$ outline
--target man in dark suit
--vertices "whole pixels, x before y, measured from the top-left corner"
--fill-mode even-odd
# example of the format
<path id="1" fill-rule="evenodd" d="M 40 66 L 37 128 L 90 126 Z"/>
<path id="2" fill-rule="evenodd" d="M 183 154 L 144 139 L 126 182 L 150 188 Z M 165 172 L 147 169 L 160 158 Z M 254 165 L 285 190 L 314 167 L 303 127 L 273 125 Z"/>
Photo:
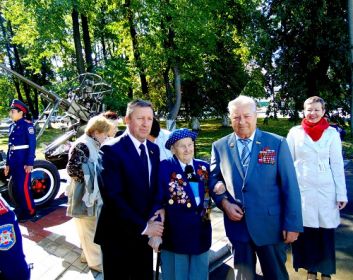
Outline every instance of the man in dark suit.
<path id="1" fill-rule="evenodd" d="M 136 100 L 128 103 L 125 119 L 127 129 L 122 136 L 112 139 L 101 147 L 100 168 L 100 190 L 103 201 L 103 205 L 99 216 L 95 238 L 95 242 L 101 245 L 103 260 L 103 272 L 105 280 L 114 279 L 144 279 L 149 280 L 153 278 L 153 254 L 152 249 L 148 244 L 148 236 L 161 236 L 163 232 L 163 222 L 155 220 L 158 213 L 152 213 L 152 201 L 156 191 L 159 162 L 159 151 L 158 146 L 146 140 L 151 128 L 153 119 L 153 111 L 151 103 L 143 100 Z M 119 229 L 114 231 L 114 227 Z"/>
<path id="2" fill-rule="evenodd" d="M 256 128 L 257 118 L 255 101 L 251 98 L 244 96 L 240 96 L 230 102 L 228 106 L 232 125 L 234 132 L 213 143 L 210 167 L 211 171 L 210 186 L 213 191 L 213 197 L 218 207 L 224 211 L 224 216 L 226 233 L 233 246 L 234 252 L 234 264 L 237 271 L 237 279 L 252 280 L 256 278 L 256 256 L 258 257 L 263 273 L 264 279 L 273 280 L 290 279 L 285 266 L 286 258 L 286 246 L 297 239 L 298 235 L 303 229 L 302 225 L 301 200 L 292 158 L 285 138 L 270 133 L 264 132 Z"/>

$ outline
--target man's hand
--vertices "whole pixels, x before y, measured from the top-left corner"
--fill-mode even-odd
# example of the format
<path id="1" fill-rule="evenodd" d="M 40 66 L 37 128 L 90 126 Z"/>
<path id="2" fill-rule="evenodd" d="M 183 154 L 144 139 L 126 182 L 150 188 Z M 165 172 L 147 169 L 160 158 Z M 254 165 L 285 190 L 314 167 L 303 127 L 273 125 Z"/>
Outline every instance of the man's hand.
<path id="1" fill-rule="evenodd" d="M 33 166 L 30 166 L 26 165 L 25 164 L 24 169 L 26 173 L 30 173 L 33 169 Z"/>
<path id="2" fill-rule="evenodd" d="M 8 176 L 10 169 L 11 168 L 7 165 L 6 164 L 4 171 L 4 175 L 7 176 Z"/>
<path id="3" fill-rule="evenodd" d="M 145 229 L 144 235 L 150 236 L 150 237 L 154 236 L 158 236 L 161 237 L 163 233 L 164 228 L 163 223 L 163 222 L 158 221 L 154 221 L 157 219 L 158 215 L 155 215 L 148 221 L 146 231 Z"/>
<path id="4" fill-rule="evenodd" d="M 347 202 L 339 201 L 338 200 L 337 205 L 338 209 L 341 210 L 344 208 L 345 208 L 345 207 L 347 204 Z"/>
<path id="5" fill-rule="evenodd" d="M 230 220 L 235 221 L 240 221 L 243 217 L 244 214 L 241 208 L 235 204 L 234 204 L 230 202 L 226 199 L 223 199 L 222 202 L 222 206 L 226 214 Z"/>
<path id="6" fill-rule="evenodd" d="M 299 235 L 299 234 L 300 233 L 296 232 L 282 231 L 283 235 L 284 243 L 288 244 L 291 243 L 292 243 L 297 240 L 297 239 Z"/>

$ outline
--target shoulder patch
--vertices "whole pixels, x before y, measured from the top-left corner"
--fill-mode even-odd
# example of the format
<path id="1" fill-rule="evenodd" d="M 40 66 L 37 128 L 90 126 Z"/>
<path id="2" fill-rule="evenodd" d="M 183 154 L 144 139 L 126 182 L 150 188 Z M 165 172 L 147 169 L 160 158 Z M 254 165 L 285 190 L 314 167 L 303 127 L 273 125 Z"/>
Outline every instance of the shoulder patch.
<path id="1" fill-rule="evenodd" d="M 0 226 L 0 251 L 6 251 L 10 249 L 15 245 L 16 241 L 16 235 L 13 224 L 5 224 Z"/>
<path id="2" fill-rule="evenodd" d="M 29 134 L 34 134 L 34 130 L 33 126 L 30 126 L 29 128 L 28 126 L 28 130 Z"/>

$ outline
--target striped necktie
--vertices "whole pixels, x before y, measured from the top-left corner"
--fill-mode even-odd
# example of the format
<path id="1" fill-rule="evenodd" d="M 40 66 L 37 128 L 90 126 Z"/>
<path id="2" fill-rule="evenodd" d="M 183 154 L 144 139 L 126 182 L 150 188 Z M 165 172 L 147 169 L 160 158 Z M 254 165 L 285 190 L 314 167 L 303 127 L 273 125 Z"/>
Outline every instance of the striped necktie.
<path id="1" fill-rule="evenodd" d="M 248 145 L 249 144 L 251 140 L 247 138 L 245 139 L 238 139 L 240 143 L 241 142 L 243 146 L 243 148 L 241 154 L 241 160 L 243 168 L 244 173 L 245 173 L 248 167 L 250 160 L 250 151 Z"/>

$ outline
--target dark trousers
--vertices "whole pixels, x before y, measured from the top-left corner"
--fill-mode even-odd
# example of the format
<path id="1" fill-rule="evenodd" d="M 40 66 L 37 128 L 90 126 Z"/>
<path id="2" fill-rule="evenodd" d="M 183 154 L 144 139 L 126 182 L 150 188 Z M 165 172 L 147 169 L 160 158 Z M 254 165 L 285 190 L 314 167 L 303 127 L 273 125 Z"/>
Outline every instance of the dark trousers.
<path id="1" fill-rule="evenodd" d="M 268 280 L 288 280 L 289 278 L 288 273 L 285 266 L 286 258 L 286 251 L 287 245 L 283 243 L 280 243 L 272 245 L 261 246 L 257 246 L 251 241 L 247 242 L 236 242 L 233 244 L 234 254 L 234 267 L 238 270 L 236 280 L 256 280 L 256 260 L 257 262 L 256 254 L 258 258 L 261 266 L 263 275 L 263 279 Z"/>
<path id="2" fill-rule="evenodd" d="M 129 280 L 153 280 L 153 253 L 152 249 L 144 238 L 140 238 L 134 242 L 133 247 L 126 247 L 123 240 L 116 240 L 114 245 L 108 244 L 101 245 L 103 260 L 103 272 L 104 280 L 114 280 L 118 279 Z M 127 243 L 131 244 L 131 240 Z"/>
<path id="3" fill-rule="evenodd" d="M 13 185 L 13 194 L 16 204 L 16 214 L 18 215 L 19 219 L 33 216 L 35 213 L 35 206 L 34 202 L 30 188 L 31 178 L 31 173 L 25 173 L 23 165 L 16 165 L 14 166 L 10 166 L 10 172 L 12 177 Z"/>

